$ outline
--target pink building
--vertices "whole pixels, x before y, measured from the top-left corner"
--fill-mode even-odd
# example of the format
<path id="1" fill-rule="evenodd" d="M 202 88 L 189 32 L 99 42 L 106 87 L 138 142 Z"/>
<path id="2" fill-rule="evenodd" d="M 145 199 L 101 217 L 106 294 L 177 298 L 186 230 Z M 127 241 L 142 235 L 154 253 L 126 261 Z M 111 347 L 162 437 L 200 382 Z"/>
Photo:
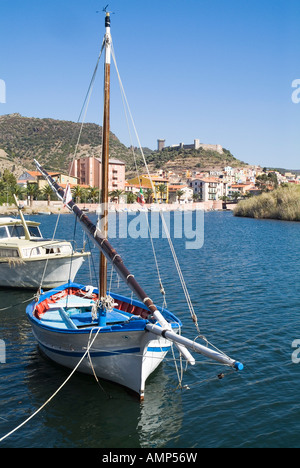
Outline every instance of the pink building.
<path id="1" fill-rule="evenodd" d="M 70 175 L 77 177 L 80 184 L 88 185 L 92 187 L 96 187 L 101 188 L 101 158 L 87 157 L 85 158 L 77 159 L 75 160 L 71 169 Z M 109 159 L 109 178 L 108 185 L 109 191 L 120 190 L 125 190 L 125 163 L 119 160 L 115 159 Z"/>

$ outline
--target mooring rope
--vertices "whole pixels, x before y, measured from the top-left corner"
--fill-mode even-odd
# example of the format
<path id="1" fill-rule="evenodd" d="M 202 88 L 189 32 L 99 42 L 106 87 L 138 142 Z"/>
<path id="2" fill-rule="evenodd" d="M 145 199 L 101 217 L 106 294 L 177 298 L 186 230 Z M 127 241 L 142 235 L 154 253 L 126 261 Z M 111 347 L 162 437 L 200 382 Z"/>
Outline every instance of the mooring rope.
<path id="1" fill-rule="evenodd" d="M 63 388 L 73 375 L 85 358 L 89 353 L 90 349 L 97 337 L 100 330 L 100 328 L 99 328 L 96 333 L 92 341 L 91 342 L 89 338 L 89 342 L 86 350 L 84 354 L 78 363 L 67 378 L 63 383 L 51 396 L 43 405 L 28 418 L 24 421 L 18 426 L 14 429 L 1 438 L 0 439 L 0 443 L 18 430 L 26 424 L 38 414 L 41 410 L 45 408 L 45 407 L 60 391 Z"/>

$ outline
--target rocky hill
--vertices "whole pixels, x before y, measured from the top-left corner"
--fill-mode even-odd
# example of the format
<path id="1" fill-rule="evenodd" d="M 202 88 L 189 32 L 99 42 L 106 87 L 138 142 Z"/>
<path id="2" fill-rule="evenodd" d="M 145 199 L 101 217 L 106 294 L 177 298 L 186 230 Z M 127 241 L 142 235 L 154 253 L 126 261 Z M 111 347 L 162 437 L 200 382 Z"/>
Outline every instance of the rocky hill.
<path id="1" fill-rule="evenodd" d="M 34 169 L 33 158 L 37 159 L 50 170 L 57 170 L 66 171 L 70 160 L 72 159 L 80 130 L 81 124 L 68 121 L 63 121 L 51 119 L 43 119 L 23 117 L 19 114 L 0 115 L 0 149 L 4 150 L 11 162 L 16 165 Z M 102 127 L 92 123 L 84 124 L 77 155 L 78 157 L 89 156 L 101 157 Z M 110 154 L 112 158 L 116 158 L 128 162 L 131 157 L 131 153 L 118 139 L 112 132 L 110 135 Z"/>
<path id="2" fill-rule="evenodd" d="M 64 121 L 47 118 L 43 119 L 23 117 L 19 114 L 0 115 L 0 158 L 4 158 L 8 168 L 17 176 L 25 169 L 34 169 L 33 158 L 37 159 L 49 170 L 59 170 L 63 172 L 67 172 L 69 163 L 73 156 L 81 125 L 70 121 Z M 224 149 L 222 154 L 216 151 L 183 149 L 175 150 L 170 148 L 160 152 L 145 148 L 144 152 L 151 171 L 155 171 L 159 169 L 172 170 L 176 173 L 185 169 L 194 170 L 220 169 L 227 165 L 237 167 L 245 164 L 234 157 L 229 151 Z M 83 129 L 76 157 L 92 156 L 101 157 L 102 127 L 92 123 L 85 123 Z M 120 159 L 126 163 L 127 176 L 135 175 L 135 165 L 131 150 L 121 143 L 115 135 L 110 133 L 110 157 Z M 137 150 L 136 157 L 141 173 L 145 171 L 141 155 Z"/>
<path id="3" fill-rule="evenodd" d="M 186 169 L 193 171 L 222 170 L 225 166 L 237 167 L 246 166 L 247 164 L 234 157 L 229 150 L 224 149 L 221 153 L 217 151 L 200 148 L 198 149 L 175 149 L 169 148 L 159 152 L 154 152 L 147 155 L 147 163 L 153 167 L 153 169 L 163 169 L 167 171 L 170 170 L 177 172 Z"/>

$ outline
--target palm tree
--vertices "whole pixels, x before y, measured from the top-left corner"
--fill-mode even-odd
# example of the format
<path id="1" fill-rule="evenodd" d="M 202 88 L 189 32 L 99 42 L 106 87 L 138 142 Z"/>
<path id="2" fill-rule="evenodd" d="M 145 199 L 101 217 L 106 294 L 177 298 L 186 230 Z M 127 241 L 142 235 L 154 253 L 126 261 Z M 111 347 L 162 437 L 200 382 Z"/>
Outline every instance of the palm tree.
<path id="1" fill-rule="evenodd" d="M 33 198 L 36 198 L 38 195 L 39 190 L 38 188 L 38 184 L 36 183 L 31 183 L 27 182 L 27 189 L 26 187 L 27 196 L 31 197 L 30 198 L 30 207 L 32 207 Z"/>
<path id="2" fill-rule="evenodd" d="M 24 191 L 23 187 L 19 186 L 21 185 L 16 185 L 14 188 L 14 193 L 19 200 L 23 200 Z"/>
<path id="3" fill-rule="evenodd" d="M 96 187 L 90 187 L 89 189 L 88 196 L 92 203 L 96 203 L 97 202 L 99 198 L 100 190 Z"/>
<path id="4" fill-rule="evenodd" d="M 132 192 L 127 192 L 127 203 L 130 204 L 134 203 L 137 199 L 137 195 Z"/>
<path id="5" fill-rule="evenodd" d="M 182 190 L 177 190 L 176 193 L 177 198 L 179 203 L 180 203 L 180 200 L 182 196 L 183 196 L 185 192 Z"/>
<path id="6" fill-rule="evenodd" d="M 47 198 L 47 203 L 48 207 L 50 205 L 51 197 L 51 196 L 53 192 L 51 187 L 48 184 L 43 187 L 42 192 L 43 196 Z"/>
<path id="7" fill-rule="evenodd" d="M 162 203 L 163 201 L 163 195 L 167 192 L 167 188 L 166 184 L 159 184 L 158 187 L 157 187 L 160 194 L 161 200 Z"/>
<path id="8" fill-rule="evenodd" d="M 149 189 L 146 189 L 145 193 L 145 197 L 146 203 L 152 203 L 153 199 L 153 192 L 152 188 L 147 188 Z"/>
<path id="9" fill-rule="evenodd" d="M 76 185 L 76 186 L 71 189 L 73 190 L 71 190 L 74 197 L 76 201 L 76 203 L 79 203 L 82 196 L 82 187 L 81 187 L 78 185 Z"/>
<path id="10" fill-rule="evenodd" d="M 112 203 L 116 198 L 119 202 L 119 197 L 123 194 L 123 190 L 115 190 L 108 193 L 111 198 Z"/>

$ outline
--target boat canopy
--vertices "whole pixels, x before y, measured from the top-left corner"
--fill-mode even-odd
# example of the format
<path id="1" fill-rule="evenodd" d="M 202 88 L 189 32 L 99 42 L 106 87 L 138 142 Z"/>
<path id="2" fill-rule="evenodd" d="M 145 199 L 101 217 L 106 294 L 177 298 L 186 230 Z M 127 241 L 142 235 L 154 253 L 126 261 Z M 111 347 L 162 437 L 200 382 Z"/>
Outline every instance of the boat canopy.
<path id="1" fill-rule="evenodd" d="M 25 238 L 25 230 L 22 222 L 20 219 L 8 218 L 0 218 L 0 239 L 15 238 Z M 35 222 L 31 221 L 27 221 L 26 223 L 31 238 L 37 238 L 41 239 L 42 235 L 39 227 L 40 223 Z"/>

